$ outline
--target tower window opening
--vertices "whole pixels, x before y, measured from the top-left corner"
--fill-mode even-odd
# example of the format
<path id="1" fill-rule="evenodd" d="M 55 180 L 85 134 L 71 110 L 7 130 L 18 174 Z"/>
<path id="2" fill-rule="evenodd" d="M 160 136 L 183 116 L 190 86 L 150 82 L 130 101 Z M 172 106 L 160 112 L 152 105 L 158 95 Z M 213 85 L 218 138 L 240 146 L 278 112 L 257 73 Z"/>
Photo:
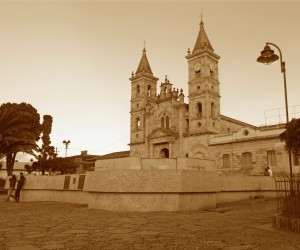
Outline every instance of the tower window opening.
<path id="1" fill-rule="evenodd" d="M 212 102 L 211 105 L 211 117 L 214 118 L 214 102 Z"/>
<path id="2" fill-rule="evenodd" d="M 140 94 L 140 87 L 141 86 L 137 85 L 137 94 Z"/>
<path id="3" fill-rule="evenodd" d="M 136 120 L 136 126 L 139 130 L 141 124 L 140 123 L 140 119 L 138 117 Z"/>
<path id="4" fill-rule="evenodd" d="M 214 91 L 214 86 L 211 86 L 211 90 Z"/>
<path id="5" fill-rule="evenodd" d="M 198 84 L 197 88 L 198 92 L 200 90 L 200 86 Z"/>
<path id="6" fill-rule="evenodd" d="M 136 108 L 138 109 L 139 108 L 139 104 L 137 102 Z"/>
<path id="7" fill-rule="evenodd" d="M 166 120 L 166 128 L 169 129 L 169 117 L 167 115 Z"/>
<path id="8" fill-rule="evenodd" d="M 201 118 L 202 114 L 202 105 L 203 104 L 199 103 L 197 104 L 198 114 Z"/>
<path id="9" fill-rule="evenodd" d="M 164 87 L 164 93 L 168 94 L 167 93 L 167 87 Z"/>
<path id="10" fill-rule="evenodd" d="M 148 93 L 148 97 L 151 96 L 151 87 L 152 86 L 148 85 L 148 91 L 147 89 Z"/>
<path id="11" fill-rule="evenodd" d="M 164 128 L 164 117 L 162 117 L 161 120 L 161 128 Z"/>
<path id="12" fill-rule="evenodd" d="M 198 123 L 198 127 L 200 128 L 202 124 L 199 122 Z"/>
<path id="13" fill-rule="evenodd" d="M 189 119 L 186 119 L 186 130 L 190 129 L 189 128 Z"/>

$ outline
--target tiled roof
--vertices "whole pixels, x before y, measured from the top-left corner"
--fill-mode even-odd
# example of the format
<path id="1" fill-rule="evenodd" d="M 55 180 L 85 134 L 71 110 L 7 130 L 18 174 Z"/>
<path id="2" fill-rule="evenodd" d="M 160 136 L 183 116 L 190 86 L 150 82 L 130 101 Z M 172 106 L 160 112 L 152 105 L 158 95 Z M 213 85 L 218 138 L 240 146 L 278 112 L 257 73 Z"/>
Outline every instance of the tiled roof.
<path id="1" fill-rule="evenodd" d="M 143 54 L 137 69 L 135 73 L 144 72 L 152 74 L 152 71 L 148 60 L 146 54 L 146 50 L 144 47 L 143 52 Z"/>
<path id="2" fill-rule="evenodd" d="M 202 20 L 201 19 L 200 26 L 200 30 L 198 34 L 198 35 L 194 48 L 193 53 L 206 48 L 210 49 L 210 50 L 214 51 L 214 50 L 208 38 L 204 29 L 204 24 Z"/>

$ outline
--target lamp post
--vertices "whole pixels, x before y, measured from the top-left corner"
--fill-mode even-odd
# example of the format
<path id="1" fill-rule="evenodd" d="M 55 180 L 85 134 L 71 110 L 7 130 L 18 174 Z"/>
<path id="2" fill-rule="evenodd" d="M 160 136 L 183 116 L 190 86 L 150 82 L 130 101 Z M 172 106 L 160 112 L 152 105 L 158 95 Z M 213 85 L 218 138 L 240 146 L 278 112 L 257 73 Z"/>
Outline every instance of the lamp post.
<path id="1" fill-rule="evenodd" d="M 268 42 L 266 42 L 266 46 L 265 46 L 263 51 L 261 51 L 261 55 L 257 58 L 257 62 L 262 63 L 268 65 L 277 60 L 280 59 L 281 74 L 282 73 L 283 74 L 284 86 L 285 102 L 286 122 L 287 123 L 289 122 L 288 103 L 287 93 L 286 80 L 286 72 L 285 63 L 282 58 L 282 53 L 280 49 L 276 44 Z M 290 195 L 294 194 L 293 188 L 293 184 L 292 161 L 291 151 L 289 149 L 289 161 L 290 181 Z M 274 55 L 274 50 L 271 49 L 269 45 L 271 45 L 278 49 L 279 53 L 279 58 L 275 53 Z"/>
<path id="2" fill-rule="evenodd" d="M 71 143 L 70 140 L 65 141 L 67 140 L 65 140 L 61 143 L 65 144 L 65 157 L 67 157 L 67 153 L 68 145 Z"/>

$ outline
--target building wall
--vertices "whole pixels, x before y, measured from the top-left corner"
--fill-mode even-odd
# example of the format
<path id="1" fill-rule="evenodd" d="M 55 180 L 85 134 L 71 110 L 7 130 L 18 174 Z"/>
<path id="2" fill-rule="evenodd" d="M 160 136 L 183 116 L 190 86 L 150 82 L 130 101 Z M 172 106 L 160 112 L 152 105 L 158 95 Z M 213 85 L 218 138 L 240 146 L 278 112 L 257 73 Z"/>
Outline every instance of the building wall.
<path id="1" fill-rule="evenodd" d="M 283 162 L 283 149 L 284 144 L 278 140 L 280 139 L 261 139 L 263 140 L 244 141 L 233 143 L 229 143 L 217 145 L 211 147 L 215 155 L 216 163 L 217 167 L 220 172 L 227 173 L 239 173 L 255 175 L 261 175 L 264 173 L 264 169 L 268 166 L 267 151 L 274 150 L 276 157 L 276 165 L 271 166 L 273 171 L 282 171 L 284 167 Z M 252 168 L 248 169 L 243 169 L 242 164 L 242 154 L 250 151 L 251 155 Z M 224 166 L 223 161 L 223 155 L 228 153 L 230 165 L 228 166 Z"/>

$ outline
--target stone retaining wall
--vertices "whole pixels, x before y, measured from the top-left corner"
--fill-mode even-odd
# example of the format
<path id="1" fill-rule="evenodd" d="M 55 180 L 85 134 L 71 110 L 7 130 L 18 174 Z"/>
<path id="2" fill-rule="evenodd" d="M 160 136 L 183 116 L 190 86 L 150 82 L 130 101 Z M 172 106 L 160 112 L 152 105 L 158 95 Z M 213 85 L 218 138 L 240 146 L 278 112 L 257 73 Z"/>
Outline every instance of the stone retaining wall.
<path id="1" fill-rule="evenodd" d="M 141 170 L 124 169 L 120 170 L 105 170 L 94 172 L 89 172 L 85 175 L 34 176 L 26 175 L 26 180 L 21 195 L 21 201 L 51 201 L 68 202 L 84 204 L 88 204 L 89 208 L 117 211 L 181 211 L 207 209 L 215 208 L 217 203 L 235 201 L 249 198 L 252 196 L 262 195 L 268 197 L 275 197 L 275 188 L 274 179 L 270 177 L 260 176 L 246 176 L 242 175 L 230 176 L 218 175 L 213 171 L 183 170 L 168 169 L 162 170 L 153 169 Z M 8 188 L 8 180 L 5 187 Z"/>

